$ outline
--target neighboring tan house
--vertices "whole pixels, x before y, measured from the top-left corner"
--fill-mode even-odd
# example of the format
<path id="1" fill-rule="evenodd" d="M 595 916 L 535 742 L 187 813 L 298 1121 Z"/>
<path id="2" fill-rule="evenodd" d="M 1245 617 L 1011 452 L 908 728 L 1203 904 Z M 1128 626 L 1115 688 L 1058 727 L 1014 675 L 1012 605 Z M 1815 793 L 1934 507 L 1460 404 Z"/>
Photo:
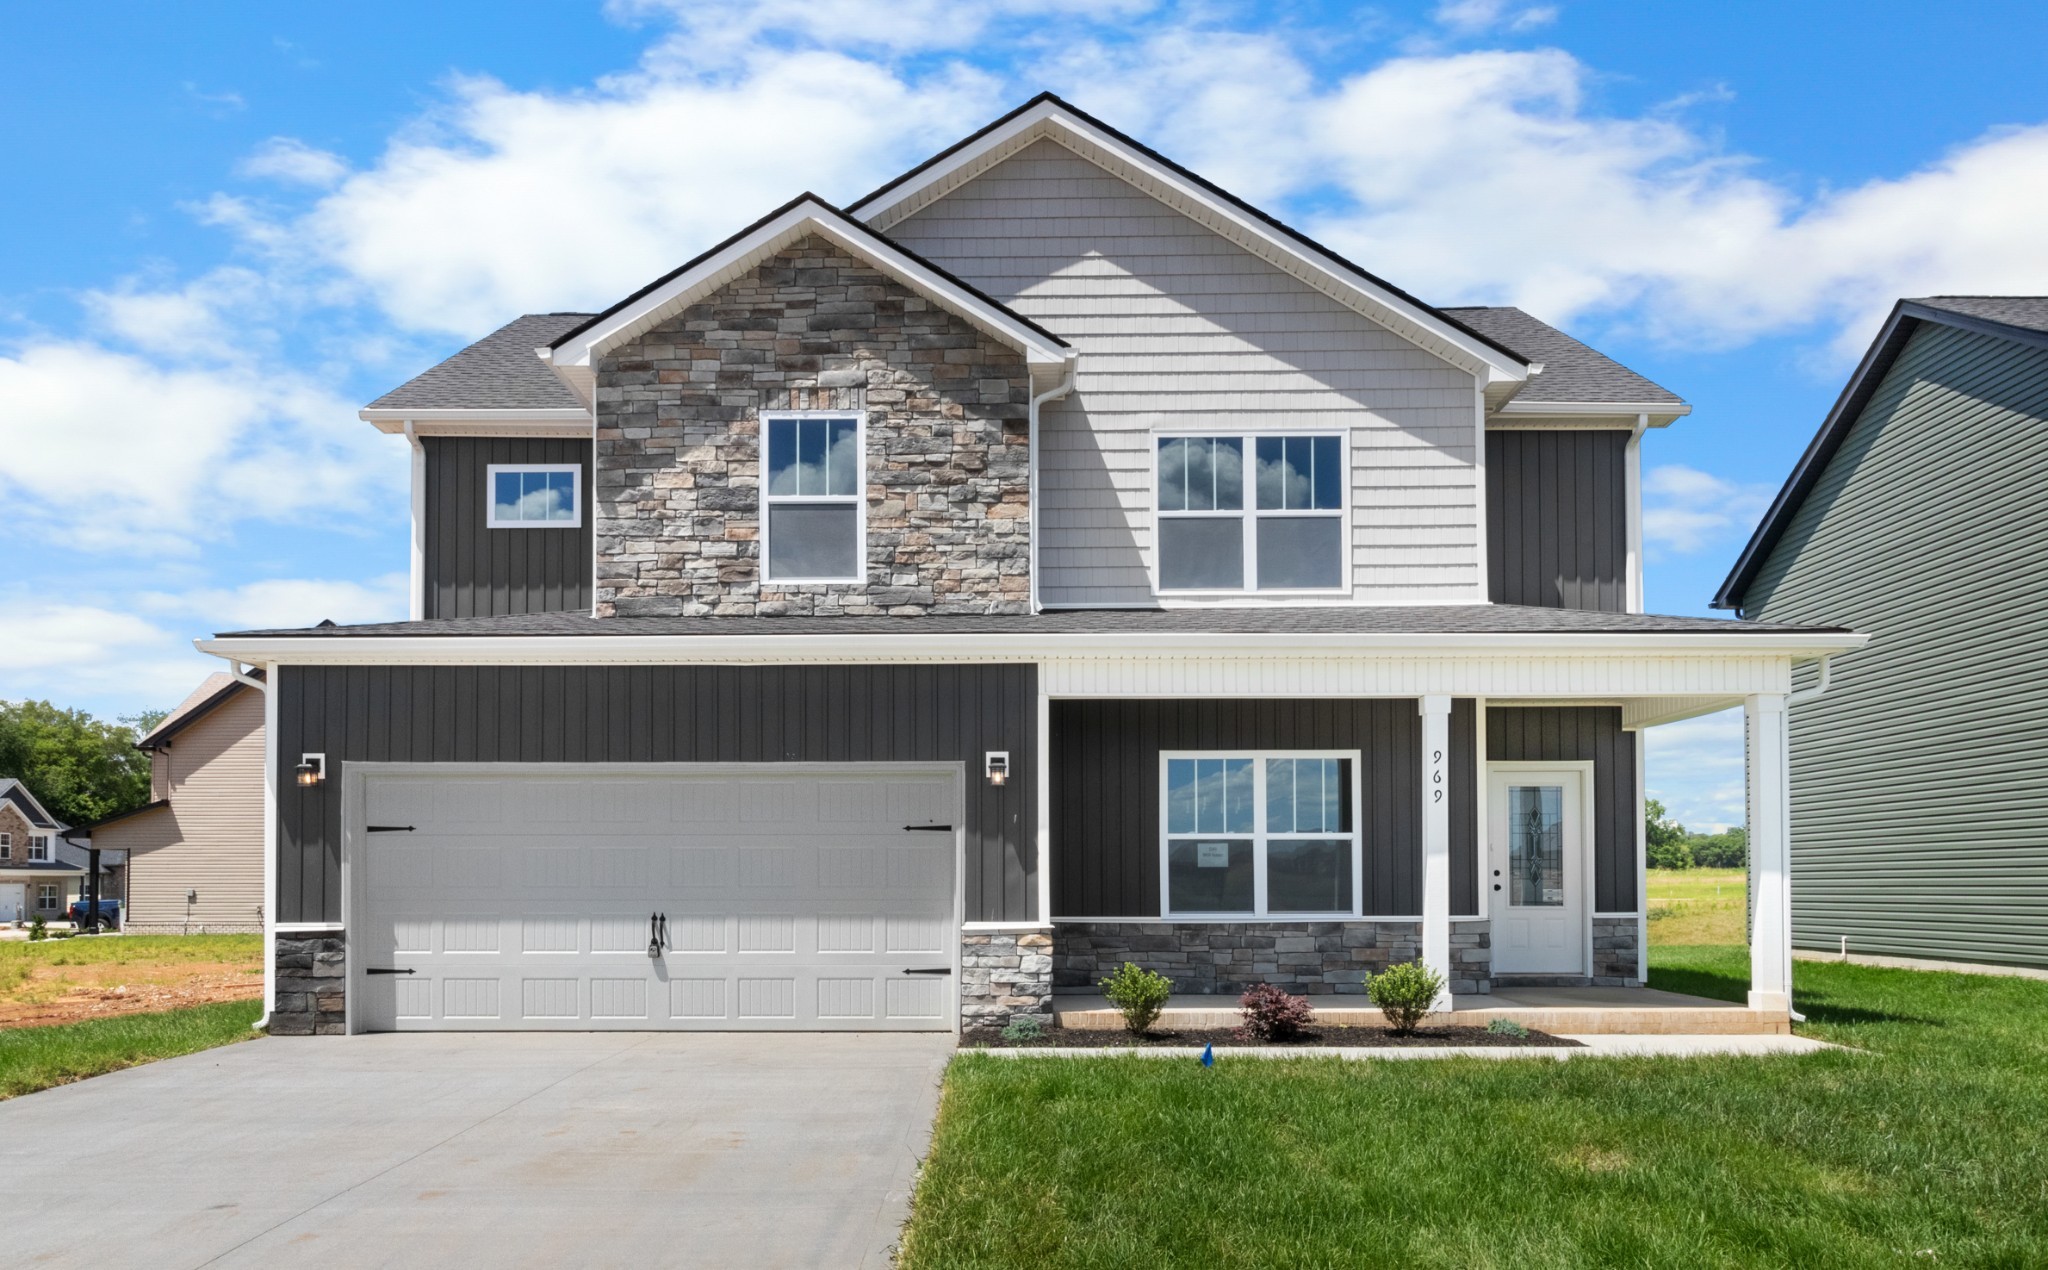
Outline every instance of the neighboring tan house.
<path id="1" fill-rule="evenodd" d="M 1939 297 L 1899 301 L 1716 597 L 1715 605 L 1760 621 L 1847 624 L 1872 636 L 1868 648 L 1832 659 L 1825 696 L 1793 712 L 1792 851 L 1795 944 L 1828 951 L 2048 967 L 2048 526 L 2048 297 Z"/>
<path id="2" fill-rule="evenodd" d="M 82 853 L 72 849 L 60 838 L 69 828 L 49 814 L 22 783 L 13 778 L 0 778 L 0 923 L 24 922 L 38 916 L 51 920 L 64 919 L 71 901 L 78 896 L 87 872 Z"/>
<path id="3" fill-rule="evenodd" d="M 1314 994 L 1359 993 L 1362 973 L 1419 957 L 1468 995 L 1511 984 L 1640 985 L 1644 975 L 1642 728 L 1738 704 L 1748 710 L 1757 918 L 1751 1007 L 1785 1026 L 1791 980 L 1782 863 L 1783 709 L 1794 665 L 1862 643 L 1845 630 L 1642 613 L 1639 441 L 1689 412 L 1680 398 L 1519 310 L 1431 307 L 1056 97 L 1038 98 L 844 210 L 805 194 L 600 313 L 527 315 L 369 405 L 363 417 L 412 446 L 412 621 L 219 634 L 201 649 L 268 673 L 276 837 L 273 1031 L 574 1029 L 953 1030 L 1038 1015 L 1126 959 L 1161 968 L 1188 993 L 1236 993 L 1262 980 Z"/>
<path id="4" fill-rule="evenodd" d="M 151 801 L 142 808 L 71 832 L 72 839 L 89 838 L 96 847 L 127 852 L 129 876 L 124 928 L 132 933 L 260 932 L 263 928 L 263 694 L 223 673 L 215 673 L 137 744 L 151 755 Z"/>

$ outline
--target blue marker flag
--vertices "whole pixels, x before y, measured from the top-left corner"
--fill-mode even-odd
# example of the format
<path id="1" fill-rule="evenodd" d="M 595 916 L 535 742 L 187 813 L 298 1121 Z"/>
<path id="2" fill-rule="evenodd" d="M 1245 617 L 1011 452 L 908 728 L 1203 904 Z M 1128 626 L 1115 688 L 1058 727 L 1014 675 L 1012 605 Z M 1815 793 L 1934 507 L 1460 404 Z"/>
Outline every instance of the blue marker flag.
<path id="1" fill-rule="evenodd" d="M 1214 1063 L 1213 1046 L 1206 1044 L 1200 1059 L 1200 1063 L 1206 1068 L 1213 1067 Z"/>

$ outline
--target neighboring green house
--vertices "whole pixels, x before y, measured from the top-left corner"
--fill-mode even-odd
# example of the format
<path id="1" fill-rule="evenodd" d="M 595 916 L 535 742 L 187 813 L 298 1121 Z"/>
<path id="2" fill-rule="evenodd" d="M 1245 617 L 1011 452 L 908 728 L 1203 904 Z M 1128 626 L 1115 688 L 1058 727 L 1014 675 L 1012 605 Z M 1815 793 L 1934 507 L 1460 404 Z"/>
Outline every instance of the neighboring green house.
<path id="1" fill-rule="evenodd" d="M 1756 621 L 1834 623 L 1871 634 L 1869 646 L 1834 658 L 1826 695 L 1791 709 L 1793 933 L 1795 947 L 1902 956 L 2048 967 L 2048 649 L 2048 297 L 1934 297 L 1900 301 L 1713 602 Z M 1810 666 L 1798 672 L 1801 687 L 1816 681 Z"/>

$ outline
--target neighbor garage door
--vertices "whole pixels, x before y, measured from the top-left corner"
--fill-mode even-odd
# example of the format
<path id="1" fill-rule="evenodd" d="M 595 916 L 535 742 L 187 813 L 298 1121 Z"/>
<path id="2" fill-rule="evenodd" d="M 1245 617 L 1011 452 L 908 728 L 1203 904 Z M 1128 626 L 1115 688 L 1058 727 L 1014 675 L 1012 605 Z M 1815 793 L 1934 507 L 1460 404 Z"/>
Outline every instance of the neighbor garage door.
<path id="1" fill-rule="evenodd" d="M 953 772 L 903 769 L 673 768 L 594 771 L 498 768 L 370 770 L 351 822 L 350 990 L 357 1030 L 581 1030 L 596 1029 L 947 1030 L 954 1019 L 955 833 L 959 794 Z M 648 944 L 665 930 L 665 948 L 651 957 Z"/>

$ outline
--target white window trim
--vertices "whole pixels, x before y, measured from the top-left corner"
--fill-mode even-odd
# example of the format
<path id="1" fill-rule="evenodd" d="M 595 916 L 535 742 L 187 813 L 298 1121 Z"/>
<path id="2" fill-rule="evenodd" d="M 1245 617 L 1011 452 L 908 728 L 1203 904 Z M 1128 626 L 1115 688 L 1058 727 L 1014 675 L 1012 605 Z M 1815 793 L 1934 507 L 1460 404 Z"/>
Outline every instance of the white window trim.
<path id="1" fill-rule="evenodd" d="M 867 539 L 868 496 L 866 477 L 866 449 L 867 421 L 864 409 L 840 410 L 764 411 L 759 415 L 758 518 L 760 551 L 759 566 L 760 583 L 763 587 L 807 585 L 865 587 L 868 578 Z M 856 493 L 852 495 L 771 495 L 769 491 L 769 434 L 771 423 L 806 419 L 852 419 L 856 425 Z M 856 511 L 856 575 L 849 577 L 770 577 L 771 541 L 769 510 L 771 503 L 783 503 L 851 505 Z"/>
<path id="2" fill-rule="evenodd" d="M 539 464 L 488 464 L 486 470 L 485 504 L 488 529 L 567 530 L 579 529 L 583 527 L 582 467 L 581 463 L 543 463 Z M 572 475 L 572 503 L 573 519 L 569 521 L 514 521 L 497 519 L 496 511 L 495 486 L 498 473 L 567 472 Z"/>
<path id="3" fill-rule="evenodd" d="M 28 840 L 27 863 L 53 863 L 53 850 L 50 835 L 31 835 Z"/>
<path id="4" fill-rule="evenodd" d="M 12 832 L 0 831 L 0 861 L 11 861 L 12 855 Z"/>
<path id="5" fill-rule="evenodd" d="M 1348 428 L 1288 426 L 1264 422 L 1256 426 L 1174 426 L 1150 430 L 1147 456 L 1151 545 L 1149 569 L 1151 587 L 1155 595 L 1169 600 L 1270 599 L 1349 597 L 1353 592 L 1353 513 L 1351 435 Z M 1164 512 L 1161 508 L 1159 481 L 1159 449 L 1161 441 L 1180 438 L 1239 438 L 1245 443 L 1243 509 L 1238 511 Z M 1260 511 L 1256 506 L 1256 441 L 1262 437 L 1334 437 L 1338 440 L 1341 471 L 1339 509 L 1305 512 L 1290 510 Z M 1261 518 L 1334 517 L 1340 521 L 1340 585 L 1328 588 L 1258 589 L 1256 521 Z M 1241 518 L 1244 586 L 1237 589 L 1165 589 L 1162 585 L 1162 520 L 1167 516 L 1191 518 Z"/>
<path id="6" fill-rule="evenodd" d="M 1334 920 L 1359 918 L 1363 911 L 1363 855 L 1362 752 L 1358 750 L 1239 749 L 1209 750 L 1166 750 L 1159 753 L 1159 897 L 1161 921 L 1245 922 L 1278 918 L 1286 920 Z M 1350 762 L 1352 827 L 1348 834 L 1330 833 L 1270 835 L 1266 828 L 1266 760 L 1287 758 L 1343 759 Z M 1246 758 L 1254 761 L 1253 828 L 1251 834 L 1171 834 L 1169 826 L 1168 760 Z M 1170 902 L 1169 844 L 1174 837 L 1190 837 L 1251 838 L 1253 844 L 1254 907 L 1251 912 L 1175 911 Z M 1269 840 L 1324 839 L 1347 837 L 1351 840 L 1352 902 L 1350 909 L 1326 912 L 1272 914 L 1268 908 L 1267 851 Z"/>

